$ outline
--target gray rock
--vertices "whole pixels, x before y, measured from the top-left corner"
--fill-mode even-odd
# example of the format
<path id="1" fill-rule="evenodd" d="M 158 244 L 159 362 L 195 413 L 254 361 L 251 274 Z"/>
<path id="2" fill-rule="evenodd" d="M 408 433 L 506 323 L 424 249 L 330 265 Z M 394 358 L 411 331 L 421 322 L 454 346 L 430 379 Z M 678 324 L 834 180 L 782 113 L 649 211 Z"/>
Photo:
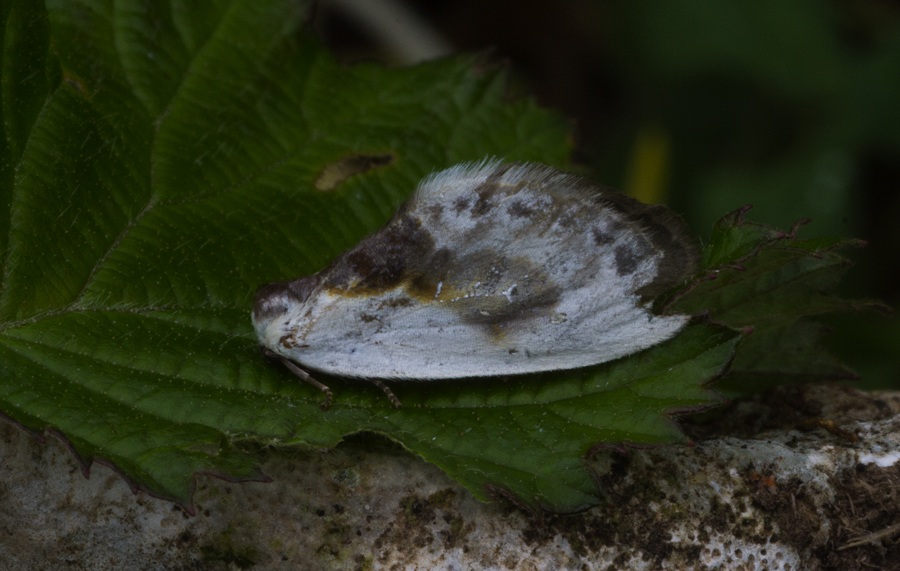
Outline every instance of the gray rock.
<path id="1" fill-rule="evenodd" d="M 696 444 L 600 454 L 592 461 L 606 502 L 577 516 L 530 514 L 507 505 L 480 503 L 433 467 L 374 437 L 358 437 L 330 452 L 273 452 L 264 469 L 274 482 L 236 484 L 205 477 L 198 478 L 195 518 L 170 503 L 134 492 L 110 468 L 95 464 L 89 479 L 83 479 L 79 465 L 63 445 L 51 437 L 46 445 L 8 424 L 0 428 L 0 566 L 4 569 L 629 569 L 897 569 L 900 552 L 900 394 L 870 394 L 834 386 L 785 387 L 732 405 L 718 416 L 692 420 L 685 425 Z"/>

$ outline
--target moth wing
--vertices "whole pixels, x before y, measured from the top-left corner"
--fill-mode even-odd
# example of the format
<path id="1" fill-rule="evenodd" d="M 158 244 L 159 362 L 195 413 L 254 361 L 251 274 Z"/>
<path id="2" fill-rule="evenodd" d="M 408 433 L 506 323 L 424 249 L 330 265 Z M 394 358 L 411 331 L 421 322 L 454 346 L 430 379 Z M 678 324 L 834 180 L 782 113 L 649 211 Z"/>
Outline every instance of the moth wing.
<path id="1" fill-rule="evenodd" d="M 457 166 L 427 179 L 387 226 L 342 256 L 322 274 L 317 290 L 285 327 L 300 348 L 286 356 L 322 370 L 345 375 L 390 378 L 450 378 L 521 373 L 588 366 L 635 352 L 668 338 L 685 324 L 685 316 L 654 316 L 644 307 L 642 295 L 681 281 L 696 263 L 696 247 L 684 238 L 678 220 L 660 210 L 586 183 L 583 179 L 538 165 L 512 165 L 493 163 Z"/>
<path id="2" fill-rule="evenodd" d="M 490 163 L 476 167 L 465 165 L 442 172 L 424 182 L 406 210 L 421 227 L 431 229 L 431 255 L 420 256 L 421 263 L 408 269 L 416 274 L 413 281 L 423 293 L 440 290 L 434 298 L 447 304 L 514 317 L 521 309 L 547 307 L 566 293 L 591 287 L 596 297 L 609 297 L 618 293 L 651 297 L 683 280 L 695 268 L 698 255 L 697 245 L 688 235 L 683 221 L 664 207 L 646 205 L 615 191 L 590 184 L 583 179 L 542 165 Z"/>

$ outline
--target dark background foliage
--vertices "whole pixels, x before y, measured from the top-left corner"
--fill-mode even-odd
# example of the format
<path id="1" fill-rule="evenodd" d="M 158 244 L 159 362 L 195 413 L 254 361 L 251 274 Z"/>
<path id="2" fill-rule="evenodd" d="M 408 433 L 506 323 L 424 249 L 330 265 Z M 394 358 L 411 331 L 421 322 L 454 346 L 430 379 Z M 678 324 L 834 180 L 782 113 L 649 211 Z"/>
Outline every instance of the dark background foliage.
<path id="1" fill-rule="evenodd" d="M 797 219 L 812 218 L 804 236 L 851 236 L 867 240 L 868 246 L 852 255 L 858 266 L 850 272 L 843 292 L 851 297 L 878 297 L 897 308 L 900 294 L 900 196 L 900 4 L 887 0 L 839 1 L 811 0 L 725 3 L 714 0 L 577 0 L 553 3 L 515 0 L 478 1 L 468 0 L 414 2 L 401 3 L 442 36 L 451 51 L 488 51 L 492 58 L 508 61 L 523 92 L 535 92 L 541 104 L 558 109 L 574 120 L 578 150 L 574 159 L 595 172 L 598 180 L 650 201 L 667 202 L 683 213 L 702 237 L 720 215 L 744 204 L 753 204 L 752 219 L 786 229 Z M 844 315 L 829 320 L 835 328 L 828 341 L 840 358 L 862 374 L 862 387 L 900 387 L 900 319 L 878 315 Z M 359 18 L 327 3 L 314 15 L 318 30 L 346 62 L 370 59 L 403 63 Z"/>

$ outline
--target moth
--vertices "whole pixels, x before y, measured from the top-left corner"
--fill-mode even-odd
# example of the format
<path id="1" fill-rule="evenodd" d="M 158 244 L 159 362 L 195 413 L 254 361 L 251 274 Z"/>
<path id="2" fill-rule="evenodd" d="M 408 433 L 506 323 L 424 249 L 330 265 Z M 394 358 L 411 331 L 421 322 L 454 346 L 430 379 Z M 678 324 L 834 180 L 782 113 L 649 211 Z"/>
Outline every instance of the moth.
<path id="1" fill-rule="evenodd" d="M 645 349 L 672 337 L 689 322 L 686 315 L 655 315 L 648 306 L 654 297 L 686 280 L 698 266 L 699 250 L 681 218 L 662 206 L 651 206 L 573 175 L 540 164 L 487 161 L 460 164 L 426 177 L 386 226 L 360 242 L 320 272 L 291 281 L 261 286 L 256 295 L 252 321 L 262 347 L 299 377 L 325 393 L 325 409 L 333 402 L 332 390 L 311 376 L 310 370 L 340 376 L 367 379 L 381 388 L 396 408 L 400 402 L 383 380 L 433 380 L 502 376 L 578 368 L 610 361 Z"/>

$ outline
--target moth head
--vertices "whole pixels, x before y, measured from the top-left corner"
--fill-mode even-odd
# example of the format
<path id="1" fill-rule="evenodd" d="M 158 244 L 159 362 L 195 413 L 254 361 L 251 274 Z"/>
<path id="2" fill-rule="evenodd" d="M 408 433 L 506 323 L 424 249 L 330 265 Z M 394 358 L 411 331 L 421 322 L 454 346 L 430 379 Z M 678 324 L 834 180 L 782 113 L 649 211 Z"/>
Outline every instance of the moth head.
<path id="1" fill-rule="evenodd" d="M 316 275 L 299 278 L 293 281 L 267 284 L 260 287 L 256 292 L 252 318 L 253 324 L 259 339 L 263 340 L 264 345 L 270 345 L 270 326 L 274 325 L 278 326 L 280 321 L 289 313 L 294 313 L 305 303 L 319 282 L 319 277 Z M 281 335 L 275 335 L 275 341 Z"/>

